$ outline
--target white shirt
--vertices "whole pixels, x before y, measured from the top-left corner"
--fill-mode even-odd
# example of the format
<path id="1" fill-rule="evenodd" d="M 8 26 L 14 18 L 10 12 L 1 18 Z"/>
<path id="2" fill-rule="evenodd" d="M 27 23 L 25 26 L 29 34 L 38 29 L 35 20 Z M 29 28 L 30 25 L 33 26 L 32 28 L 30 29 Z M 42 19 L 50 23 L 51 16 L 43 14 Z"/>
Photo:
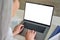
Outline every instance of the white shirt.
<path id="1" fill-rule="evenodd" d="M 11 25 L 10 26 L 12 27 L 9 27 L 6 38 L 5 40 L 18 40 L 13 37 L 13 35 L 12 30 L 13 32 L 14 27 L 20 23 L 20 19 L 17 17 L 13 17 L 11 20 Z"/>

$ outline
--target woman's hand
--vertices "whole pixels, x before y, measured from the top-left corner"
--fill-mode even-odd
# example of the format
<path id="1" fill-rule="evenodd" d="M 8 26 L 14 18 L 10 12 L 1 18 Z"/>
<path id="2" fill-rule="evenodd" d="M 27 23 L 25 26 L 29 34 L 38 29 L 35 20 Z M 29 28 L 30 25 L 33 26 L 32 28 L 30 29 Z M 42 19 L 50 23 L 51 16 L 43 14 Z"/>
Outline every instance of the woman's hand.
<path id="1" fill-rule="evenodd" d="M 27 31 L 25 36 L 26 40 L 34 40 L 35 36 L 36 36 L 36 32 L 33 30 L 29 30 Z"/>
<path id="2" fill-rule="evenodd" d="M 23 30 L 24 26 L 25 25 L 20 24 L 22 25 L 18 25 L 14 28 L 13 32 L 13 36 L 17 35 L 19 33 Z"/>

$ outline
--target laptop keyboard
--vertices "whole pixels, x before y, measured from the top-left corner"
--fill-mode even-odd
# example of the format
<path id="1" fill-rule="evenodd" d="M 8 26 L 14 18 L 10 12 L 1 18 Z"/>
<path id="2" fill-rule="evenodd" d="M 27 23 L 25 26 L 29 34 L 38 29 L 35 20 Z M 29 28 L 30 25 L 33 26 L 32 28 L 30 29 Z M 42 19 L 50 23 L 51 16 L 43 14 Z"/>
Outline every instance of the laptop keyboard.
<path id="1" fill-rule="evenodd" d="M 47 27 L 43 27 L 39 25 L 31 24 L 33 23 L 24 22 L 24 27 L 28 29 L 34 30 L 38 32 L 44 33 L 44 32 L 46 28 Z"/>

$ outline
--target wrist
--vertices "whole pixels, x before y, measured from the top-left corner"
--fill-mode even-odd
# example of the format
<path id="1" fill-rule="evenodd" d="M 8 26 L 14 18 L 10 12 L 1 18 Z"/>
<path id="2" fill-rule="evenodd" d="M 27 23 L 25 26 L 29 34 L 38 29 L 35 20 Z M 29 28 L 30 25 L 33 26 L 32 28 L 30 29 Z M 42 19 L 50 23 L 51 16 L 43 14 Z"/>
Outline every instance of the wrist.
<path id="1" fill-rule="evenodd" d="M 16 34 L 13 30 L 13 36 L 17 35 Z"/>
<path id="2" fill-rule="evenodd" d="M 29 38 L 31 39 L 25 39 L 28 40 L 35 40 L 33 39 Z"/>

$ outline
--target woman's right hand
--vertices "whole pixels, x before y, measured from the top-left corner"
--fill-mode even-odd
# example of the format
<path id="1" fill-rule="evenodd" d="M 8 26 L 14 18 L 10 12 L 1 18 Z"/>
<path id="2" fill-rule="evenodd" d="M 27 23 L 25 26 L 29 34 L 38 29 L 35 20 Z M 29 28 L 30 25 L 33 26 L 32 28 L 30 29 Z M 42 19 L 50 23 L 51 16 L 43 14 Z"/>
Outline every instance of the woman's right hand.
<path id="1" fill-rule="evenodd" d="M 24 25 L 20 24 L 21 25 L 17 25 L 14 29 L 13 32 L 13 36 L 17 35 L 19 33 L 24 29 Z"/>
<path id="2" fill-rule="evenodd" d="M 36 36 L 36 32 L 33 30 L 29 30 L 27 31 L 25 36 L 26 40 L 34 40 L 35 36 Z"/>

